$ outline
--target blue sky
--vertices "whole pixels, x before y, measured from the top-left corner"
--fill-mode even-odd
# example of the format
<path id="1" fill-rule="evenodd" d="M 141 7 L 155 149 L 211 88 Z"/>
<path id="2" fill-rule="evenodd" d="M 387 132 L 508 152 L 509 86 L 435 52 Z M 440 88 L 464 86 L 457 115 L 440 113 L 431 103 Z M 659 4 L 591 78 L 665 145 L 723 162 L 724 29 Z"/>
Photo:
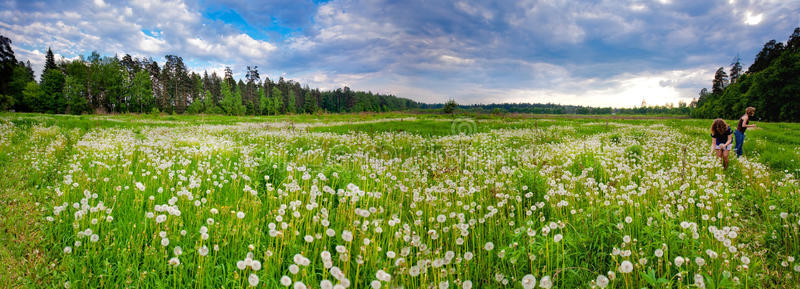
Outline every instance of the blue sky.
<path id="1" fill-rule="evenodd" d="M 800 26 L 800 0 L 646 1 L 425 1 L 344 0 L 320 1 L 294 0 L 260 1 L 229 0 L 116 1 L 104 0 L 82 1 L 0 1 L 0 34 L 11 38 L 18 59 L 31 60 L 38 75 L 48 46 L 59 56 L 69 60 L 96 50 L 105 55 L 151 56 L 160 61 L 167 54 L 180 55 L 193 71 L 221 71 L 229 65 L 240 78 L 247 66 L 257 65 L 263 77 L 292 79 L 324 90 L 348 85 L 353 89 L 389 93 L 425 102 L 443 102 L 451 98 L 460 103 L 537 102 L 625 107 L 636 106 L 645 100 L 649 105 L 691 100 L 702 87 L 709 87 L 716 67 L 729 65 L 738 53 L 746 69 L 765 42 L 773 38 L 784 43 L 795 27 Z"/>

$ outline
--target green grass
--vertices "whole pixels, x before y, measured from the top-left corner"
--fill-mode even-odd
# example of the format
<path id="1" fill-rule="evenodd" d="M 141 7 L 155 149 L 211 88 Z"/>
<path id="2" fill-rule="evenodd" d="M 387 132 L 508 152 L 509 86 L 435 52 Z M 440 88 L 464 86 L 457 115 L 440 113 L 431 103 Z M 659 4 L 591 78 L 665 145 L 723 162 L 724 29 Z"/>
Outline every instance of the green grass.
<path id="1" fill-rule="evenodd" d="M 600 275 L 612 277 L 608 288 L 692 288 L 702 278 L 708 288 L 790 287 L 800 276 L 795 267 L 800 257 L 800 187 L 796 177 L 785 173 L 797 168 L 798 124 L 758 123 L 760 129 L 748 130 L 745 149 L 748 159 L 734 160 L 726 171 L 709 152 L 708 120 L 568 118 L 481 117 L 403 114 L 243 117 L 203 116 L 64 116 L 28 114 L 0 114 L 0 202 L 3 221 L 0 225 L 0 287 L 63 288 L 67 283 L 74 288 L 248 288 L 248 276 L 259 276 L 258 288 L 281 288 L 282 276 L 318 289 L 324 280 L 349 284 L 349 288 L 369 288 L 375 280 L 384 288 L 444 286 L 462 288 L 468 279 L 475 288 L 522 288 L 522 277 L 551 278 L 555 288 L 590 288 Z M 262 266 L 258 269 L 236 267 L 250 253 Z M 628 262 L 635 264 L 629 274 L 620 267 Z M 688 260 L 679 267 L 674 260 L 679 256 Z M 392 277 L 378 282 L 381 271 Z M 290 265 L 299 265 L 296 275 Z M 169 264 L 176 257 L 180 265 Z"/>

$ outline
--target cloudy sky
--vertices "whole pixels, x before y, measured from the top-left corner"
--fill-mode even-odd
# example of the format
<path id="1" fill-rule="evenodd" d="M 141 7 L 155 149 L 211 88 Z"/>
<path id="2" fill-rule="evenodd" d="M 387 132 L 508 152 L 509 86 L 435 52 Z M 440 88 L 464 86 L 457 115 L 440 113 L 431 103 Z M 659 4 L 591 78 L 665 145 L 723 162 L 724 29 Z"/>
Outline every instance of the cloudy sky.
<path id="1" fill-rule="evenodd" d="M 241 78 L 247 65 L 257 65 L 262 75 L 275 79 L 280 76 L 327 90 L 347 85 L 353 89 L 389 93 L 423 102 L 443 102 L 451 98 L 460 103 L 537 102 L 625 107 L 640 105 L 643 99 L 650 105 L 691 100 L 702 87 L 709 87 L 716 67 L 729 65 L 738 53 L 746 69 L 756 54 L 770 38 L 785 42 L 795 26 L 800 26 L 800 0 L 748 0 L 566 1 L 519 1 L 341 0 L 325 1 L 285 0 L 265 1 L 225 0 L 219 1 L 191 0 L 118 2 L 109 0 L 77 1 L 0 1 L 0 34 L 12 39 L 17 58 L 31 61 L 38 75 L 48 46 L 61 58 L 69 59 L 95 51 L 105 55 L 151 56 L 160 62 L 166 54 L 180 55 L 193 71 L 221 71 L 227 65 Z"/>

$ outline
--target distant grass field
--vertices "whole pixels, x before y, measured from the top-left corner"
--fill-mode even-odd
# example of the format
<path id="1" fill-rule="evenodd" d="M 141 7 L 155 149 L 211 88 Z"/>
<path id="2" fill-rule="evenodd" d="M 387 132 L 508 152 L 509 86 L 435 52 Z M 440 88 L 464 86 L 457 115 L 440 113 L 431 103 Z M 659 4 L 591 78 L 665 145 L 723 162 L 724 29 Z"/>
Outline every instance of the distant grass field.
<path id="1" fill-rule="evenodd" d="M 755 122 L 760 128 L 747 130 L 744 159 L 734 160 L 725 172 L 709 153 L 711 120 L 660 118 L 555 117 L 523 115 L 492 116 L 403 114 L 313 115 L 250 117 L 129 115 L 109 116 L 75 116 L 3 113 L 0 118 L 0 288 L 294 288 L 534 288 L 709 288 L 787 288 L 800 280 L 800 185 L 800 124 Z"/>

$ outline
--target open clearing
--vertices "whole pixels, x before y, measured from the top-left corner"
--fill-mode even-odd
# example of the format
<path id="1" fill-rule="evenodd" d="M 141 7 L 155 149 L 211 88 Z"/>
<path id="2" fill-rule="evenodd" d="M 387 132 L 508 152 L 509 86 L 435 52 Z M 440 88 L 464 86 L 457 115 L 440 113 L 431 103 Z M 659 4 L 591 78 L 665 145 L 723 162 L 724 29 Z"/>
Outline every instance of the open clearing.
<path id="1" fill-rule="evenodd" d="M 395 288 L 745 288 L 794 287 L 800 279 L 800 187 L 797 178 L 800 167 L 800 124 L 759 123 L 760 130 L 748 130 L 744 158 L 732 161 L 728 171 L 709 153 L 708 120 L 672 119 L 606 119 L 448 118 L 424 115 L 363 115 L 226 118 L 222 117 L 109 117 L 0 114 L 0 263 L 1 287 L 92 288 Z"/>

